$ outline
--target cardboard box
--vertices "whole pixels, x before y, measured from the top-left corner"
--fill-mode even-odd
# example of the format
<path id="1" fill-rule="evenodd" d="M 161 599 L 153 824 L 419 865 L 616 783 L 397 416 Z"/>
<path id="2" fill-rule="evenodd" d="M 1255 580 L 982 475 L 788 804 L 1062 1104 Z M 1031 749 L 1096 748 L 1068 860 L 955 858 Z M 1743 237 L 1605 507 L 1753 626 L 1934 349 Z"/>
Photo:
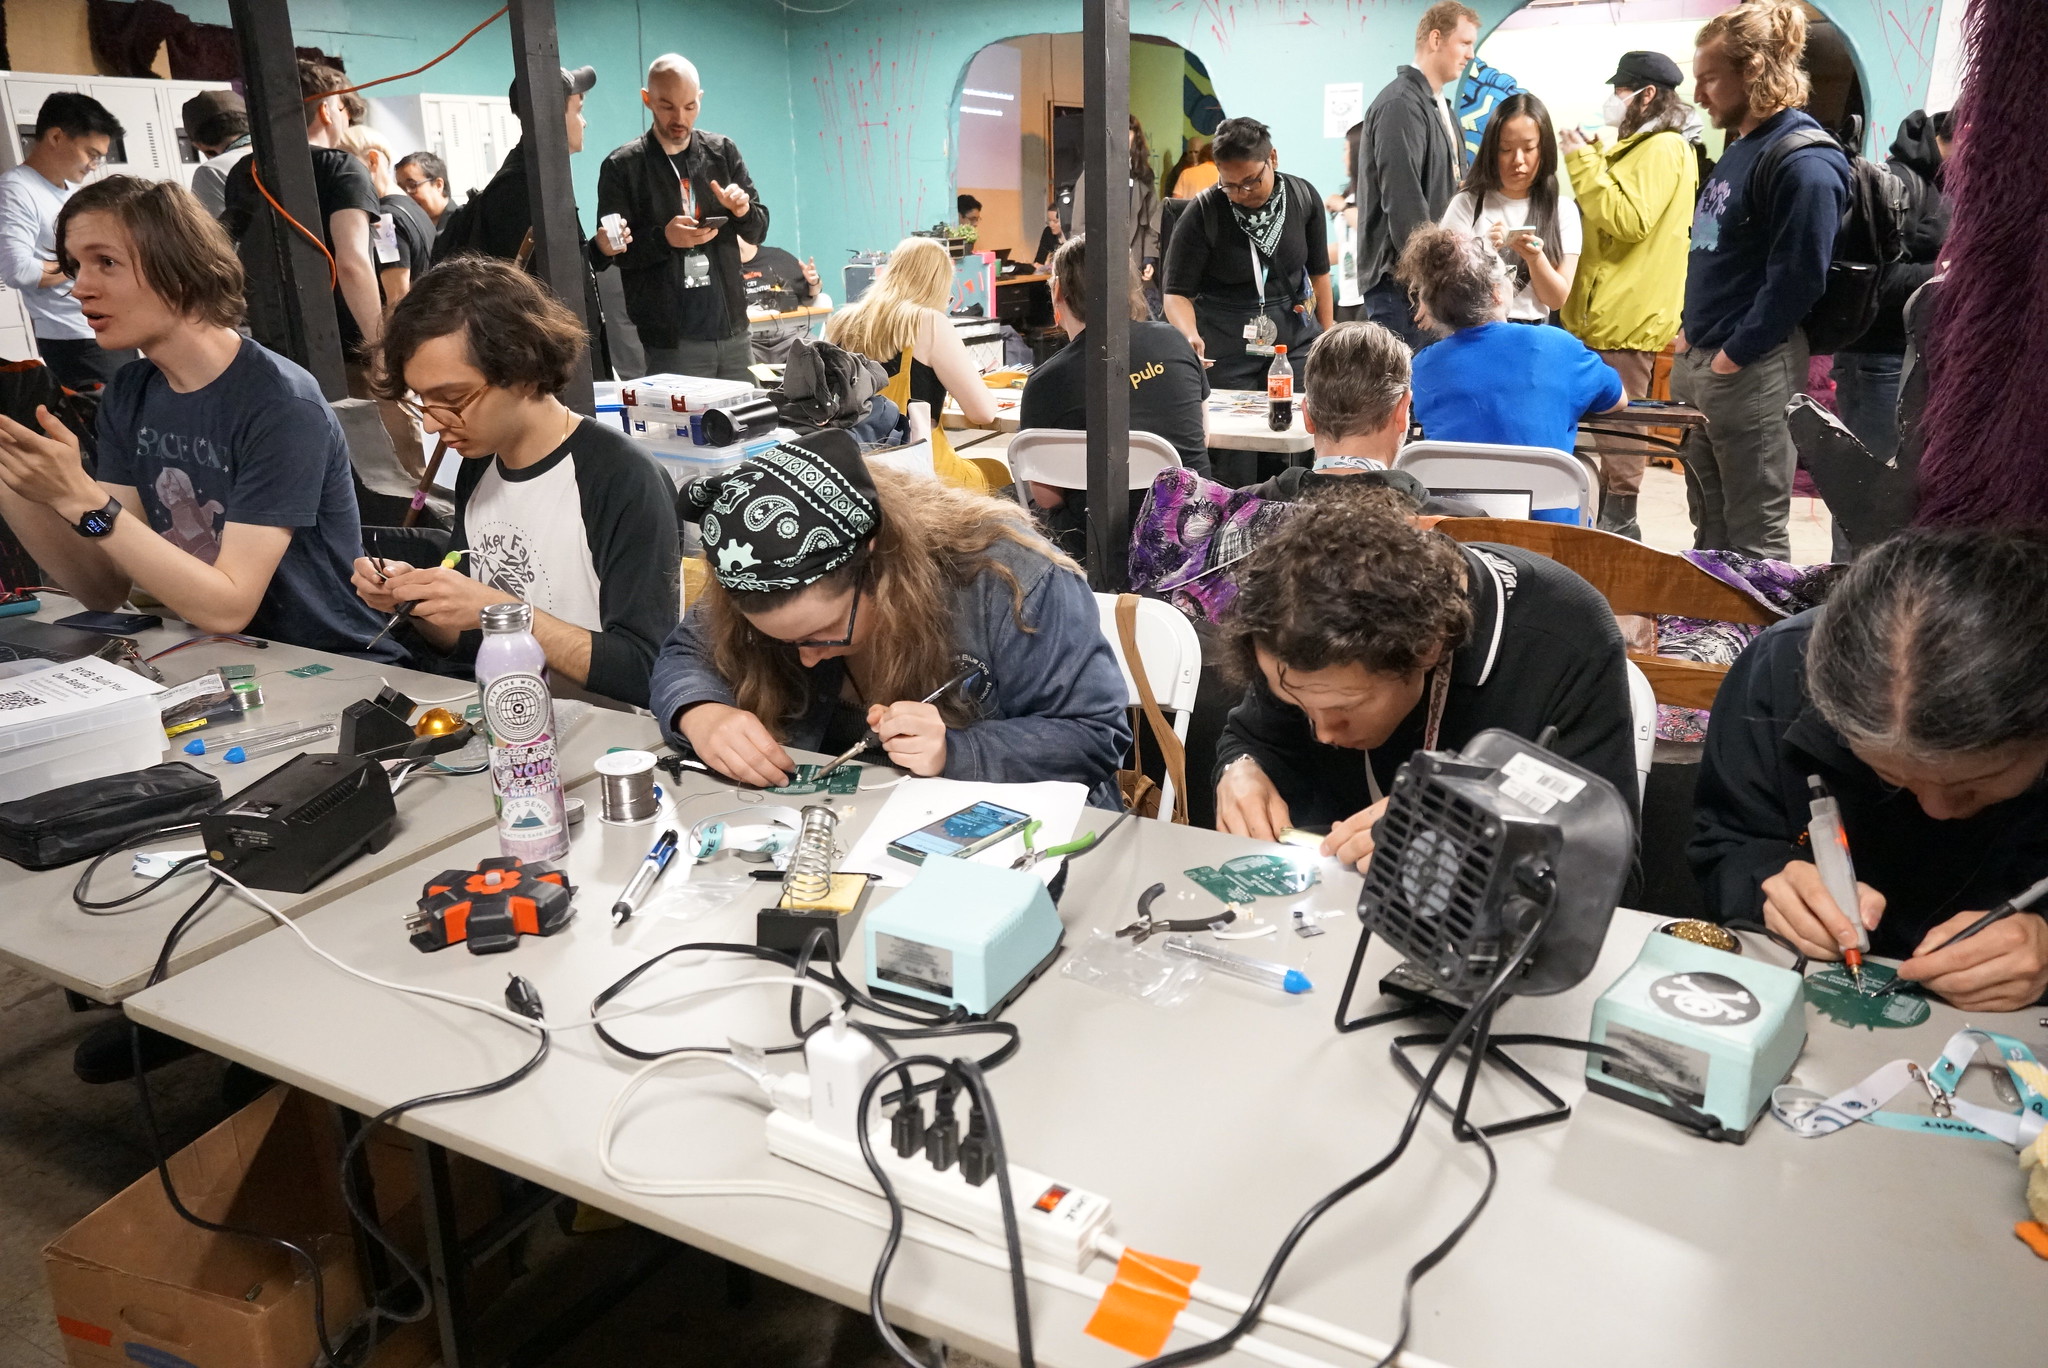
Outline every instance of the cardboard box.
<path id="1" fill-rule="evenodd" d="M 204 1231 L 176 1215 L 153 1170 L 72 1227 L 44 1250 L 46 1274 L 71 1368 L 130 1368 L 139 1361 L 155 1368 L 305 1368 L 319 1357 L 312 1322 L 312 1284 L 302 1265 L 282 1251 L 244 1238 Z M 169 1161 L 173 1182 L 185 1206 L 206 1219 L 282 1236 L 316 1252 L 323 1267 L 329 1332 L 336 1335 L 364 1305 L 338 1182 L 338 1145 L 325 1103 L 280 1086 L 204 1135 Z"/>

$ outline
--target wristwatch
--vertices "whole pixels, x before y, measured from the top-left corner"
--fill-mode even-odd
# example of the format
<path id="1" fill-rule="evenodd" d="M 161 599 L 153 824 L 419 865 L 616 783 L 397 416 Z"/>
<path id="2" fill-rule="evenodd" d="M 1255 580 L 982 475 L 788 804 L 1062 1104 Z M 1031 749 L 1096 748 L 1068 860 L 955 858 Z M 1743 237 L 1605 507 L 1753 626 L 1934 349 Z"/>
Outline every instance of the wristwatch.
<path id="1" fill-rule="evenodd" d="M 94 539 L 104 538 L 111 532 L 117 516 L 124 510 L 117 499 L 110 497 L 105 505 L 82 516 L 74 525 L 74 529 L 82 536 Z"/>

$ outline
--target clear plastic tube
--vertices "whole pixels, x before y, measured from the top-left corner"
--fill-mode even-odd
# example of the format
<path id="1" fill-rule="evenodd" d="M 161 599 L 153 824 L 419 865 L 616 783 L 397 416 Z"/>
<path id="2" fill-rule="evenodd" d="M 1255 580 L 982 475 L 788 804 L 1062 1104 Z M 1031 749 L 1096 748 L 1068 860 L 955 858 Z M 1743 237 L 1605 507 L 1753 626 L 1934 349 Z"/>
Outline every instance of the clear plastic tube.
<path id="1" fill-rule="evenodd" d="M 308 721 L 300 720 L 280 724 L 249 728 L 220 734 L 196 736 L 185 743 L 182 749 L 185 754 L 201 755 L 211 752 L 217 753 L 234 746 L 260 742 L 308 729 L 320 724 Z"/>
<path id="2" fill-rule="evenodd" d="M 339 728 L 334 722 L 304 727 L 294 732 L 253 744 L 232 746 L 221 757 L 229 764 L 237 764 L 266 755 L 290 749 L 303 748 L 313 742 L 334 736 Z"/>
<path id="3" fill-rule="evenodd" d="M 1283 964 L 1257 959 L 1198 942 L 1188 934 L 1171 934 L 1164 939 L 1163 948 L 1167 953 L 1194 960 L 1212 969 L 1291 994 L 1307 993 L 1313 987 L 1307 977 L 1299 971 Z"/>

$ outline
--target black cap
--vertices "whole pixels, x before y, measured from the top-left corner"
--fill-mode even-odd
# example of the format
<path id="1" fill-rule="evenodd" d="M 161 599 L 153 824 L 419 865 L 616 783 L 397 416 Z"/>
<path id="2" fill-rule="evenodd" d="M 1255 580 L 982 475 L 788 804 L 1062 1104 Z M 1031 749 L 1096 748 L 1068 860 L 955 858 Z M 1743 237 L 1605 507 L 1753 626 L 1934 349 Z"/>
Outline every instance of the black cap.
<path id="1" fill-rule="evenodd" d="M 586 65 L 576 69 L 560 68 L 565 98 L 572 95 L 585 94 L 595 85 L 596 73 L 593 66 Z M 508 88 L 508 97 L 516 99 L 516 82 Z"/>
<path id="2" fill-rule="evenodd" d="M 1613 75 L 1606 84 L 1637 90 L 1646 85 L 1654 85 L 1667 89 L 1676 89 L 1684 79 L 1677 64 L 1663 53 L 1651 51 L 1631 51 L 1622 56 Z"/>

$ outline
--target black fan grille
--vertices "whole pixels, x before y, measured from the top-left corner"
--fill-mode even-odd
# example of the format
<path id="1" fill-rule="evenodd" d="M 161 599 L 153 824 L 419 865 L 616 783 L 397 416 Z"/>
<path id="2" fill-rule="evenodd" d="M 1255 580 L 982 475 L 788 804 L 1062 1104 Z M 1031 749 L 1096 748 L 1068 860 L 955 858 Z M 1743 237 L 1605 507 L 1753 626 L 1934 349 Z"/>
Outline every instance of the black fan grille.
<path id="1" fill-rule="evenodd" d="M 310 825 L 316 823 L 336 810 L 367 782 L 368 769 L 359 767 L 353 776 L 345 776 L 330 789 L 304 806 L 292 819 L 294 825 Z"/>
<path id="2" fill-rule="evenodd" d="M 1500 856 L 1503 829 L 1493 815 L 1459 795 L 1434 776 L 1416 775 L 1406 781 L 1410 790 L 1393 803 L 1374 831 L 1376 850 L 1366 880 L 1362 907 L 1369 928 L 1403 953 L 1427 965 L 1441 968 L 1462 964 L 1472 953 L 1490 959 L 1496 946 L 1496 931 L 1484 914 L 1487 892 Z"/>

